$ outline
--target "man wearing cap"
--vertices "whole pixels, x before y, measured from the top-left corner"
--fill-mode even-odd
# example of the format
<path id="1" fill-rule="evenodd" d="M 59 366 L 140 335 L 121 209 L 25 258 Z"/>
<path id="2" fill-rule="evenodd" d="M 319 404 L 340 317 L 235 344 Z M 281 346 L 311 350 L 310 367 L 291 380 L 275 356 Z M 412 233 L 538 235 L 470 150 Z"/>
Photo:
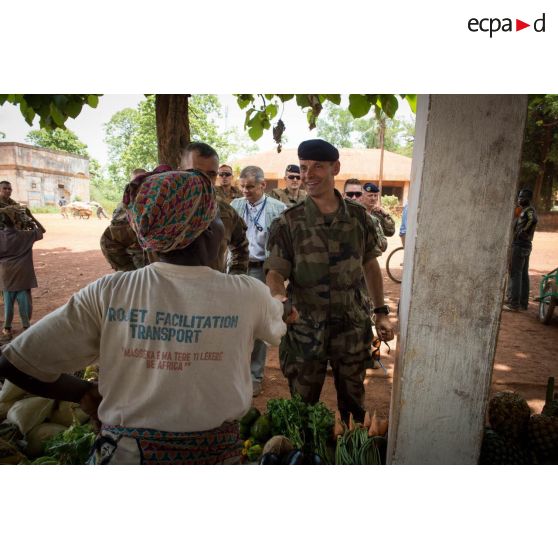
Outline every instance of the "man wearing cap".
<path id="1" fill-rule="evenodd" d="M 242 191 L 233 184 L 233 169 L 228 165 L 224 164 L 219 166 L 218 173 L 219 184 L 215 188 L 217 196 L 224 200 L 225 202 L 230 203 L 234 199 L 242 197 Z"/>
<path id="2" fill-rule="evenodd" d="M 384 305 L 382 276 L 377 258 L 382 253 L 376 228 L 363 206 L 341 196 L 335 189 L 335 177 L 340 171 L 339 152 L 334 146 L 320 139 L 304 141 L 298 148 L 302 181 L 308 193 L 305 202 L 288 209 L 273 222 L 268 241 L 269 256 L 264 267 L 271 293 L 280 300 L 289 299 L 293 306 L 293 315 L 280 347 L 280 363 L 292 394 L 299 393 L 307 403 L 316 403 L 319 399 L 329 361 L 333 370 L 339 408 L 343 420 L 347 421 L 351 413 L 357 422 L 364 420 L 364 380 L 366 368 L 371 367 L 372 330 L 367 301 L 363 298 L 361 288 L 363 274 L 373 303 L 378 336 L 387 342 L 393 338 L 393 329 L 388 318 L 389 308 Z M 287 279 L 289 283 L 286 291 L 284 284 Z"/>
<path id="3" fill-rule="evenodd" d="M 390 214 L 381 207 L 380 202 L 380 190 L 377 185 L 369 182 L 363 185 L 363 195 L 362 202 L 370 214 L 375 216 L 379 221 L 385 236 L 390 237 L 395 234 L 395 223 Z"/>
<path id="4" fill-rule="evenodd" d="M 363 196 L 363 189 L 360 180 L 353 178 L 347 179 L 344 185 L 343 198 L 352 200 L 361 203 Z M 383 253 L 387 249 L 388 243 L 379 220 L 376 215 L 371 213 L 370 215 L 375 226 L 379 242 L 378 243 Z"/>
<path id="5" fill-rule="evenodd" d="M 274 219 L 286 209 L 286 205 L 280 201 L 265 195 L 266 184 L 263 170 L 256 166 L 247 166 L 240 173 L 240 184 L 244 197 L 232 200 L 231 205 L 238 214 L 247 224 L 247 234 L 249 245 L 249 252 L 248 275 L 265 283 L 265 276 L 263 268 L 265 260 L 269 254 L 266 249 L 270 227 Z M 256 338 L 251 359 L 251 367 L 253 382 L 254 396 L 258 396 L 261 391 L 267 350 L 265 344 L 260 340 Z"/>
<path id="6" fill-rule="evenodd" d="M 291 207 L 305 199 L 307 195 L 306 191 L 300 188 L 301 183 L 300 178 L 300 169 L 298 165 L 291 164 L 286 167 L 285 176 L 286 189 L 274 188 L 269 195 L 274 198 L 284 203 L 287 207 Z"/>
<path id="7" fill-rule="evenodd" d="M 535 229 L 538 221 L 535 209 L 531 204 L 532 196 L 532 191 L 528 189 L 522 189 L 518 196 L 518 205 L 522 210 L 515 221 L 512 244 L 512 250 L 509 277 L 510 284 L 508 291 L 509 296 L 508 303 L 503 306 L 506 311 L 528 310 L 529 294 L 529 261 Z"/>

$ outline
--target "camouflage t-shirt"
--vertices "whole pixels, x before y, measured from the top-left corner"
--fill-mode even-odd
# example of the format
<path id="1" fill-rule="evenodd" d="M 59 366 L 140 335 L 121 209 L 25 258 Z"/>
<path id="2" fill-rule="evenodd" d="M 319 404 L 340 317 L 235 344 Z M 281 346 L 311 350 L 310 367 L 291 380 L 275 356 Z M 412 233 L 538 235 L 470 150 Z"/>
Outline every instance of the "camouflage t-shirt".
<path id="1" fill-rule="evenodd" d="M 227 192 L 222 186 L 215 186 L 215 191 L 217 197 L 222 199 L 228 203 L 229 203 L 234 199 L 243 197 L 243 195 L 239 188 L 233 185 L 232 184 Z"/>
<path id="2" fill-rule="evenodd" d="M 274 188 L 269 194 L 269 196 L 278 200 L 284 203 L 287 207 L 291 207 L 296 204 L 300 202 L 305 200 L 307 196 L 307 192 L 305 190 L 299 189 L 296 196 L 292 196 L 287 189 Z"/>
<path id="3" fill-rule="evenodd" d="M 229 274 L 246 274 L 248 270 L 249 256 L 249 244 L 246 234 L 247 227 L 244 221 L 232 207 L 222 199 L 218 199 L 218 203 L 220 212 L 220 216 L 224 226 L 224 235 L 219 250 L 218 259 L 210 266 L 214 269 L 224 273 L 228 271 Z M 227 267 L 227 259 L 229 260 Z"/>
<path id="4" fill-rule="evenodd" d="M 384 210 L 378 208 L 378 210 L 371 212 L 371 215 L 377 218 L 382 228 L 383 233 L 387 237 L 392 237 L 395 233 L 395 223 L 391 215 Z"/>
<path id="5" fill-rule="evenodd" d="M 111 222 L 104 232 L 100 240 L 100 244 L 102 252 L 108 262 L 115 271 L 130 271 L 141 268 L 149 264 L 149 259 L 147 254 L 140 245 L 136 235 L 129 224 L 124 206 L 121 202 L 116 208 L 113 213 Z"/>
<path id="6" fill-rule="evenodd" d="M 265 271 L 274 270 L 290 281 L 286 292 L 301 316 L 296 323 L 288 326 L 288 331 L 282 342 L 282 348 L 293 355 L 313 359 L 337 358 L 347 354 L 357 354 L 371 346 L 372 334 L 368 303 L 362 291 L 363 265 L 382 254 L 381 240 L 378 227 L 362 205 L 349 200 L 344 200 L 336 191 L 340 204 L 339 209 L 329 224 L 310 196 L 304 202 L 287 210 L 272 222 L 268 243 L 269 256 L 264 267 Z"/>

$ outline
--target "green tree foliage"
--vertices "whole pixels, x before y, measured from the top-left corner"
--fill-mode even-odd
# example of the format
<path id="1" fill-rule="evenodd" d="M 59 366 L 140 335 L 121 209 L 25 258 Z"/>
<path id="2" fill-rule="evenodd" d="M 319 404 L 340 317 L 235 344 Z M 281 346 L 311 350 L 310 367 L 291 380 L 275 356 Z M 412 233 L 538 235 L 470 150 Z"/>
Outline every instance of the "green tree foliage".
<path id="1" fill-rule="evenodd" d="M 358 133 L 358 144 L 368 148 L 380 148 L 380 128 L 382 119 L 385 124 L 384 148 L 389 151 L 410 157 L 412 156 L 414 143 L 415 123 L 411 120 L 392 118 L 386 118 L 381 116 L 380 119 L 374 118 L 355 120 L 355 129 Z"/>
<path id="2" fill-rule="evenodd" d="M 153 169 L 158 163 L 157 138 L 155 104 L 155 95 L 150 95 L 134 109 L 127 108 L 115 114 L 105 126 L 105 141 L 109 148 L 109 161 L 108 171 L 111 180 L 117 188 L 121 189 L 128 179 L 132 170 L 136 168 Z M 215 120 L 221 116 L 221 105 L 216 95 L 193 95 L 189 101 L 191 141 L 204 141 L 213 146 L 220 155 L 221 159 L 226 160 L 234 149 L 230 141 L 230 135 L 219 131 Z"/>
<path id="3" fill-rule="evenodd" d="M 411 156 L 414 142 L 414 122 L 395 118 L 387 118 L 381 113 L 379 118 L 374 117 L 366 118 L 354 118 L 348 110 L 327 102 L 317 124 L 317 129 L 320 137 L 339 147 L 348 148 L 355 147 L 380 148 L 380 122 L 385 121 L 384 146 L 386 150 L 407 156 Z"/>
<path id="4" fill-rule="evenodd" d="M 354 134 L 356 121 L 349 111 L 333 104 L 329 104 L 317 123 L 317 129 L 319 137 L 331 143 L 339 148 L 350 148 L 355 147 Z"/>
<path id="5" fill-rule="evenodd" d="M 32 130 L 27 134 L 26 139 L 30 144 L 39 147 L 67 152 L 85 157 L 89 157 L 86 144 L 80 141 L 77 135 L 69 129 L 57 128 L 55 129 L 48 129 Z"/>
<path id="6" fill-rule="evenodd" d="M 294 99 L 297 104 L 306 114 L 310 130 L 315 128 L 324 105 L 328 101 L 336 106 L 341 104 L 341 94 L 236 94 L 238 104 L 241 109 L 246 111 L 244 126 L 252 140 L 256 141 L 262 136 L 265 130 L 269 130 L 274 121 L 273 136 L 280 153 L 282 145 L 282 136 L 286 126 L 281 119 L 283 104 Z M 373 109 L 378 119 L 382 115 L 393 118 L 399 106 L 398 96 L 389 94 L 350 94 L 348 109 L 353 118 L 363 118 Z M 399 97 L 407 101 L 414 113 L 416 109 L 416 95 L 403 94 Z"/>
<path id="7" fill-rule="evenodd" d="M 18 94 L 0 94 L 0 106 L 7 102 L 19 107 L 20 111 L 28 124 L 33 125 L 34 119 L 38 114 L 40 127 L 46 129 L 64 128 L 67 118 L 76 118 L 81 112 L 83 106 L 87 105 L 95 109 L 98 104 L 99 94 L 86 94 L 66 95 L 58 94 L 54 95 Z"/>
<path id="8" fill-rule="evenodd" d="M 531 188 L 534 193 L 534 203 L 538 210 L 547 211 L 551 209 L 558 193 L 558 95 L 530 95 L 524 140 L 520 181 L 521 187 Z"/>

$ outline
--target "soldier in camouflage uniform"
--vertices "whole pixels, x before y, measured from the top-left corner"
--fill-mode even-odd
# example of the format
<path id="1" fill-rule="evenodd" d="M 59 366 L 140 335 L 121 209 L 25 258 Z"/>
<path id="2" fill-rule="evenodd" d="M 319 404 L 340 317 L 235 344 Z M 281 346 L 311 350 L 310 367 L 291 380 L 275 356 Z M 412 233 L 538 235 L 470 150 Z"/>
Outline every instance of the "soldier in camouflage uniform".
<path id="1" fill-rule="evenodd" d="M 291 207 L 299 202 L 304 201 L 307 196 L 306 191 L 300 188 L 300 169 L 298 165 L 291 164 L 286 167 L 285 176 L 286 189 L 274 188 L 269 194 L 269 196 L 283 202 L 287 207 Z"/>
<path id="2" fill-rule="evenodd" d="M 113 213 L 111 223 L 105 230 L 100 240 L 100 244 L 103 255 L 112 268 L 116 271 L 130 271 L 141 268 L 150 263 L 148 255 L 141 247 L 139 243 L 136 235 L 130 226 L 127 218 L 126 211 L 122 203 L 119 203 Z"/>
<path id="3" fill-rule="evenodd" d="M 31 211 L 11 198 L 12 188 L 11 183 L 7 181 L 0 181 L 0 230 L 11 224 L 18 230 L 34 230 L 37 228 L 45 234 L 46 231 L 40 222 L 32 215 Z"/>
<path id="4" fill-rule="evenodd" d="M 0 208 L 4 208 L 13 205 L 19 205 L 12 198 L 11 200 L 12 188 L 11 183 L 7 181 L 0 181 Z"/>
<path id="5" fill-rule="evenodd" d="M 211 266 L 215 270 L 231 274 L 246 274 L 248 270 L 249 258 L 249 244 L 246 234 L 247 227 L 244 221 L 230 205 L 217 193 L 218 203 L 220 214 L 224 227 L 224 236 L 221 242 L 218 258 Z M 214 185 L 219 172 L 223 171 L 223 166 L 219 167 L 218 155 L 212 147 L 204 143 L 198 142 L 192 142 L 182 149 L 180 170 L 195 169 L 204 172 L 210 179 Z M 224 165 L 224 169 L 230 168 Z"/>
<path id="6" fill-rule="evenodd" d="M 272 223 L 268 244 L 269 256 L 264 267 L 267 273 L 266 281 L 273 295 L 283 301 L 289 298 L 296 312 L 287 320 L 288 330 L 280 345 L 281 368 L 289 383 L 291 394 L 299 393 L 307 403 L 316 403 L 319 399 L 329 361 L 333 370 L 339 411 L 346 422 L 350 412 L 358 422 L 364 420 L 364 380 L 366 368 L 371 366 L 372 326 L 367 302 L 362 295 L 361 286 L 364 273 L 370 296 L 375 304 L 377 336 L 386 341 L 393 339 L 393 329 L 387 316 L 389 308 L 384 305 L 382 275 L 376 258 L 382 254 L 377 227 L 362 205 L 345 199 L 334 189 L 334 178 L 340 172 L 339 153 L 332 145 L 322 140 L 309 140 L 301 144 L 298 149 L 302 179 L 309 194 L 305 202 L 288 209 Z M 287 292 L 284 286 L 285 279 L 289 281 Z"/>
<path id="7" fill-rule="evenodd" d="M 233 184 L 233 170 L 229 165 L 223 164 L 218 168 L 219 185 L 215 186 L 216 195 L 228 203 L 230 203 L 234 199 L 243 197 L 241 190 Z"/>
<path id="8" fill-rule="evenodd" d="M 359 204 L 363 196 L 363 191 L 361 182 L 355 178 L 351 178 L 346 181 L 344 185 L 343 198 L 359 202 Z M 388 245 L 380 220 L 375 214 L 371 213 L 370 215 L 376 228 L 378 237 L 378 243 L 382 251 L 384 253 Z M 364 294 L 366 297 L 366 287 L 363 281 Z"/>
<path id="9" fill-rule="evenodd" d="M 141 268 L 149 264 L 151 260 L 148 254 L 142 249 L 134 232 L 130 226 L 122 203 L 119 203 L 115 209 L 112 216 L 111 223 L 104 232 L 100 240 L 100 244 L 102 252 L 110 266 L 116 271 L 130 271 Z M 131 171 L 130 182 L 139 176 L 148 172 L 142 168 L 137 168 Z"/>
<path id="10" fill-rule="evenodd" d="M 395 223 L 391 215 L 380 206 L 380 190 L 378 186 L 372 183 L 366 183 L 363 187 L 363 193 L 362 202 L 370 214 L 376 217 L 380 221 L 385 237 L 392 237 L 395 233 Z"/>
<path id="11" fill-rule="evenodd" d="M 246 234 L 247 227 L 244 221 L 228 203 L 218 197 L 218 203 L 221 219 L 223 221 L 225 232 L 219 251 L 219 260 L 210 266 L 223 273 L 236 274 L 246 274 L 248 270 L 249 258 L 249 243 Z"/>

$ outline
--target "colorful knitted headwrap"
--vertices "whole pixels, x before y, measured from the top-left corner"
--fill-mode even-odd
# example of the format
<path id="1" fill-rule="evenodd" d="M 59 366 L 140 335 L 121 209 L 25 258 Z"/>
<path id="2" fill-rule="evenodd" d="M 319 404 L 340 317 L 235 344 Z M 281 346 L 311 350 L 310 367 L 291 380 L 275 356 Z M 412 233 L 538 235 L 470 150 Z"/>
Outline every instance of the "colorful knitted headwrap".
<path id="1" fill-rule="evenodd" d="M 145 249 L 158 252 L 167 252 L 184 248 L 191 244 L 210 224 L 216 218 L 217 206 L 214 188 L 206 175 L 197 171 L 179 171 L 161 172 L 156 169 L 153 174 L 140 176 L 126 187 L 123 199 L 130 225 L 136 234 L 141 245 Z"/>

